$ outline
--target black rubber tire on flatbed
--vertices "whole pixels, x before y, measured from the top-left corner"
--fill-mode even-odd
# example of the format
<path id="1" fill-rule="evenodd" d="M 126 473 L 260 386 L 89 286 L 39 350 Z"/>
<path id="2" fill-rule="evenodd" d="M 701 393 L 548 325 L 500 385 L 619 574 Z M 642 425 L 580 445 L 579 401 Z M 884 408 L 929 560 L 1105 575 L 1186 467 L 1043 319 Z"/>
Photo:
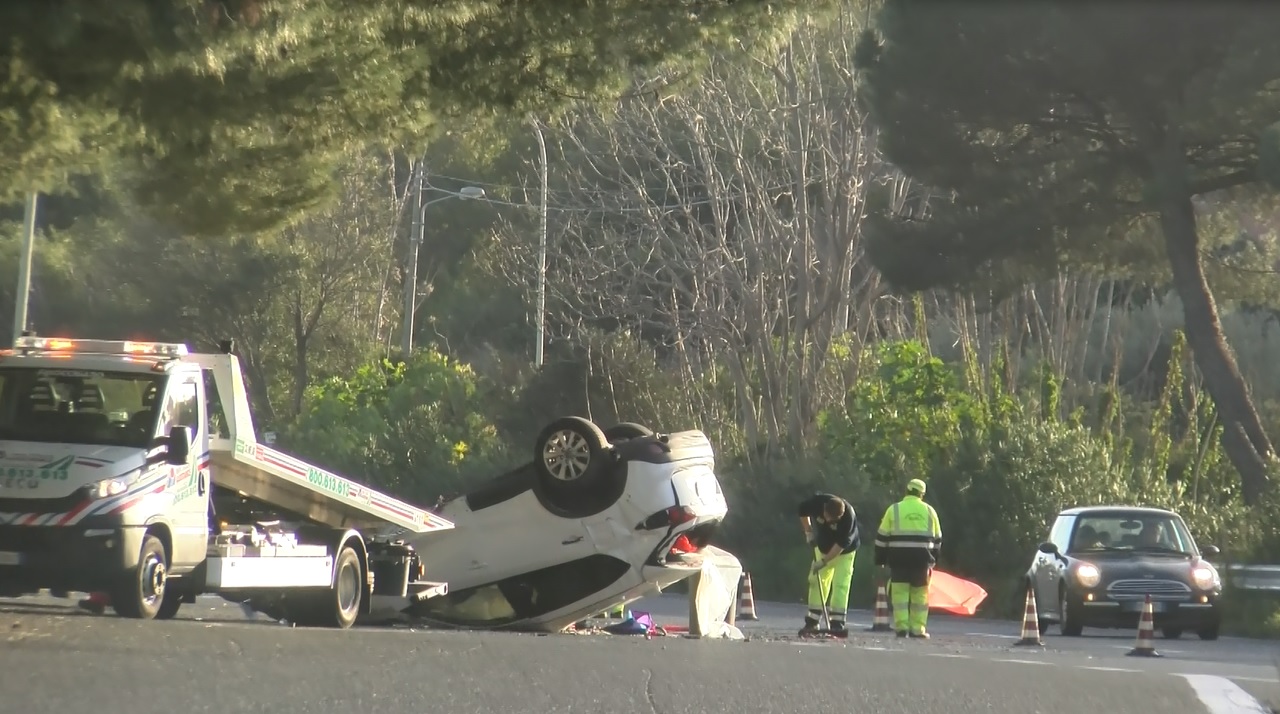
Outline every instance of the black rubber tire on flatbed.
<path id="1" fill-rule="evenodd" d="M 619 441 L 637 438 L 652 436 L 655 432 L 642 425 L 630 422 L 622 422 L 605 429 L 603 432 L 607 440 L 611 443 L 615 443 Z"/>

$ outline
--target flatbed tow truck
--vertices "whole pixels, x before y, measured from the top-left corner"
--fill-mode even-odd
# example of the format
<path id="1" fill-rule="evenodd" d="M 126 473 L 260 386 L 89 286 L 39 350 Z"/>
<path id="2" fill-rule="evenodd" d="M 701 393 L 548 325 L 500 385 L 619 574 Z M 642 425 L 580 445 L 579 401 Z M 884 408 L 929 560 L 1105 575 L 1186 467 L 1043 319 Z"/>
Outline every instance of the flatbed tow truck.
<path id="1" fill-rule="evenodd" d="M 184 344 L 23 336 L 0 355 L 0 597 L 17 597 L 43 589 L 108 593 L 117 614 L 140 619 L 168 619 L 200 594 L 214 594 L 276 618 L 302 625 L 350 627 L 380 599 L 403 603 L 448 594 L 448 583 L 429 581 L 416 551 L 397 536 L 454 528 L 449 520 L 257 442 L 240 365 L 229 341 L 216 353 L 190 353 Z"/>

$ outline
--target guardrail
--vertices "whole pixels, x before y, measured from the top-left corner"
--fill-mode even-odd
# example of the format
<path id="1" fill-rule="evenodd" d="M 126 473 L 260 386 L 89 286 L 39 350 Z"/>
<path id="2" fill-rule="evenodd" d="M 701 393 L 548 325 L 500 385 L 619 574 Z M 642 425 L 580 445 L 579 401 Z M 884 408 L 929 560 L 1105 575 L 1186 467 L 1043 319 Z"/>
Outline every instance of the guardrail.
<path id="1" fill-rule="evenodd" d="M 1280 565 L 1242 565 L 1234 564 L 1226 567 L 1229 582 L 1237 589 L 1280 593 Z"/>

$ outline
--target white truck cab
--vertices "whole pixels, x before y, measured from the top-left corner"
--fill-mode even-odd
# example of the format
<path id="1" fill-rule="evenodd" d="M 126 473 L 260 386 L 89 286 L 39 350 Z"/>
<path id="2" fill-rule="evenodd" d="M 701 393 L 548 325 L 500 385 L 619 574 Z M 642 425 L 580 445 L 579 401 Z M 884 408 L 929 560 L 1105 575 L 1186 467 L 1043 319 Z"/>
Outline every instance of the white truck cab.
<path id="1" fill-rule="evenodd" d="M 190 354 L 184 344 L 23 337 L 0 355 L 0 598 L 46 589 L 109 592 L 113 609 L 126 617 L 168 619 L 200 593 L 213 593 L 296 623 L 350 627 L 376 597 L 421 599 L 447 593 L 447 583 L 427 581 L 414 548 L 379 531 L 421 533 L 454 527 L 452 522 L 256 442 L 239 364 L 229 342 L 216 354 Z"/>

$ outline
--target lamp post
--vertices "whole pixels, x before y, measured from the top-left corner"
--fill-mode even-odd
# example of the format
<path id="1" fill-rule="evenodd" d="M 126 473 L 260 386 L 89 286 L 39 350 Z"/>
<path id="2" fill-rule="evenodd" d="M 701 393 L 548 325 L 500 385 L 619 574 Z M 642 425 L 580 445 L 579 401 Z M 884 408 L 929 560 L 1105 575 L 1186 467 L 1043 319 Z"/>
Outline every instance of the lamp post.
<path id="1" fill-rule="evenodd" d="M 29 298 L 33 255 L 38 193 L 30 192 L 26 197 L 24 212 L 24 229 L 20 251 L 18 284 L 15 296 L 13 335 L 14 344 L 27 328 Z"/>
<path id="2" fill-rule="evenodd" d="M 424 235 L 425 212 L 430 205 L 455 198 L 468 199 L 479 199 L 485 196 L 484 189 L 474 186 L 466 186 L 454 192 L 425 185 L 425 178 L 420 163 L 416 175 L 416 205 L 410 240 L 410 247 L 404 284 L 402 328 L 402 348 L 403 358 L 407 363 L 410 359 L 413 347 L 413 339 L 417 292 L 417 270 L 419 250 Z M 424 189 L 442 192 L 448 195 L 423 203 L 422 194 Z"/>
<path id="3" fill-rule="evenodd" d="M 530 120 L 534 128 L 539 148 L 540 168 L 540 205 L 539 216 L 540 220 L 538 262 L 538 274 L 536 308 L 536 329 L 535 366 L 540 369 L 544 364 L 545 335 L 547 239 L 547 220 L 548 166 L 545 140 L 540 121 L 532 116 Z"/>

